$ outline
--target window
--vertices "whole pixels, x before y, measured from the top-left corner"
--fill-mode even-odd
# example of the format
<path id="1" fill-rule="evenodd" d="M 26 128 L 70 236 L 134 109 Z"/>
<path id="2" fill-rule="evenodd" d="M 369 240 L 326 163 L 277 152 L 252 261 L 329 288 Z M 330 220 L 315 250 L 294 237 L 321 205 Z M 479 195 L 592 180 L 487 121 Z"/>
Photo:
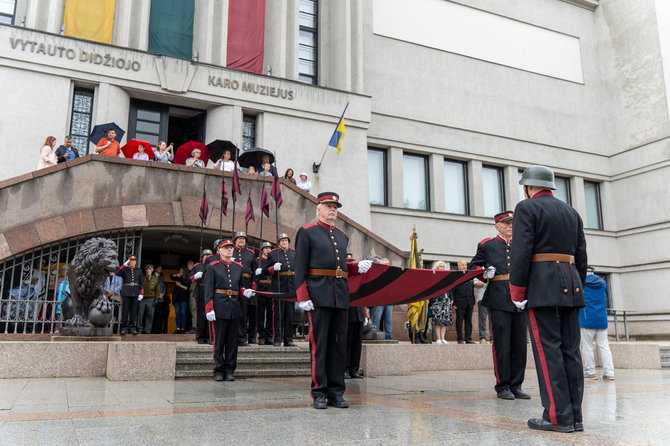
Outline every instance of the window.
<path id="1" fill-rule="evenodd" d="M 503 170 L 499 167 L 489 166 L 483 166 L 482 170 L 482 174 L 484 201 L 484 215 L 488 217 L 492 217 L 496 214 L 503 211 L 504 201 Z"/>
<path id="2" fill-rule="evenodd" d="M 10 25 L 14 24 L 15 11 L 16 7 L 16 0 L 0 0 L 0 23 L 5 24 L 10 24 Z"/>
<path id="3" fill-rule="evenodd" d="M 561 177 L 555 177 L 556 190 L 553 191 L 555 197 L 569 205 L 571 205 L 569 178 Z"/>
<path id="4" fill-rule="evenodd" d="M 73 99 L 70 131 L 69 133 L 73 140 L 73 146 L 78 152 L 81 157 L 89 153 L 89 142 L 88 138 L 90 134 L 93 108 L 94 91 L 90 89 L 78 88 L 74 87 Z"/>
<path id="5" fill-rule="evenodd" d="M 603 229 L 602 220 L 600 195 L 599 184 L 595 182 L 588 181 L 584 181 L 585 204 L 586 210 L 586 222 L 585 227 L 593 229 Z"/>
<path id="6" fill-rule="evenodd" d="M 370 204 L 376 205 L 387 206 L 386 164 L 386 151 L 384 150 L 368 148 L 368 168 L 369 190 L 369 200 Z"/>
<path id="7" fill-rule="evenodd" d="M 444 163 L 445 211 L 449 213 L 468 215 L 469 213 L 468 205 L 467 182 L 467 166 L 465 162 L 449 160 L 445 160 Z"/>
<path id="8" fill-rule="evenodd" d="M 408 154 L 403 154 L 403 185 L 404 207 L 412 209 L 429 210 L 428 193 L 427 159 L 423 156 Z"/>
<path id="9" fill-rule="evenodd" d="M 255 147 L 256 147 L 256 137 L 257 117 L 253 115 L 249 115 L 245 114 L 243 117 L 242 140 L 242 150 L 246 151 Z"/>
<path id="10" fill-rule="evenodd" d="M 318 38 L 317 27 L 318 23 L 317 4 L 317 0 L 299 0 L 299 42 L 298 57 L 299 55 L 298 68 L 299 74 L 298 81 L 316 85 L 318 81 L 317 74 L 317 52 Z"/>

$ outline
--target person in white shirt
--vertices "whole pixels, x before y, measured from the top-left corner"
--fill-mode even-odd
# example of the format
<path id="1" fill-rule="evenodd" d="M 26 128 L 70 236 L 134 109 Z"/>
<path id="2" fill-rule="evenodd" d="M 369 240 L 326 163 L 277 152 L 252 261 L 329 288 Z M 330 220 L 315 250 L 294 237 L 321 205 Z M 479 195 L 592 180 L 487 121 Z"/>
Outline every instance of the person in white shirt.
<path id="1" fill-rule="evenodd" d="M 298 183 L 297 181 L 297 186 L 306 192 L 310 192 L 312 185 L 311 186 L 311 181 L 308 180 L 308 176 L 307 174 L 303 172 L 304 173 L 300 173 Z"/>
<path id="2" fill-rule="evenodd" d="M 215 163 L 214 168 L 218 168 L 223 171 L 234 171 L 234 163 L 231 159 L 232 154 L 230 150 L 225 150 L 222 157 Z"/>

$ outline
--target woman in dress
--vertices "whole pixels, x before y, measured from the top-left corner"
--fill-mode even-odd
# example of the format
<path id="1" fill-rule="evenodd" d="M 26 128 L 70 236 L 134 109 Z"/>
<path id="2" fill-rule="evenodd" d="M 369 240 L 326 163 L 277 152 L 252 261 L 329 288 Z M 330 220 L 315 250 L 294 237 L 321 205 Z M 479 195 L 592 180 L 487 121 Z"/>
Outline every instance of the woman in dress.
<path id="1" fill-rule="evenodd" d="M 157 150 L 154 152 L 155 156 L 155 161 L 163 163 L 170 163 L 173 159 L 172 143 L 168 148 L 165 141 L 159 141 L 157 146 Z"/>
<path id="2" fill-rule="evenodd" d="M 38 169 L 49 167 L 57 164 L 57 158 L 55 154 L 56 138 L 52 136 L 48 136 L 40 150 L 40 157 L 38 161 L 37 168 Z"/>
<path id="3" fill-rule="evenodd" d="M 294 173 L 293 169 L 289 168 L 290 169 L 287 169 L 283 177 L 294 184 L 296 184 L 296 181 L 294 177 Z"/>
<path id="4" fill-rule="evenodd" d="M 196 148 L 191 153 L 191 157 L 186 160 L 185 165 L 188 166 L 202 167 L 203 168 L 205 167 L 205 163 L 200 158 L 201 154 L 201 150 Z"/>
<path id="5" fill-rule="evenodd" d="M 441 344 L 447 344 L 446 338 L 446 333 L 447 327 L 452 325 L 452 299 L 449 293 L 445 293 L 433 299 L 432 308 L 433 317 L 432 321 L 433 325 L 436 329 L 436 343 Z M 433 270 L 447 270 L 447 266 L 445 262 L 441 261 L 437 261 L 433 266 Z"/>
<path id="6" fill-rule="evenodd" d="M 149 157 L 147 153 L 145 152 L 145 148 L 143 144 L 139 144 L 138 147 L 138 152 L 134 153 L 132 158 L 137 160 L 141 160 L 148 161 Z"/>

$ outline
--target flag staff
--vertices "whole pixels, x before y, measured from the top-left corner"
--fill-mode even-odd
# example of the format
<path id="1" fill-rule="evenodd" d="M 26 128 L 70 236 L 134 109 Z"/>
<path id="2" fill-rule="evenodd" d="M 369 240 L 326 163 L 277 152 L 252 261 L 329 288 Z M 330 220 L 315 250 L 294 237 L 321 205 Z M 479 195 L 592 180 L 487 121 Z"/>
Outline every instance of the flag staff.
<path id="1" fill-rule="evenodd" d="M 338 118 L 338 123 L 329 143 L 326 147 L 321 158 L 319 163 L 313 162 L 313 173 L 318 174 L 322 162 L 327 152 L 328 148 L 332 147 L 331 143 L 335 138 L 338 131 L 339 125 L 342 120 L 347 109 L 349 105 L 348 101 L 343 111 L 339 119 Z"/>

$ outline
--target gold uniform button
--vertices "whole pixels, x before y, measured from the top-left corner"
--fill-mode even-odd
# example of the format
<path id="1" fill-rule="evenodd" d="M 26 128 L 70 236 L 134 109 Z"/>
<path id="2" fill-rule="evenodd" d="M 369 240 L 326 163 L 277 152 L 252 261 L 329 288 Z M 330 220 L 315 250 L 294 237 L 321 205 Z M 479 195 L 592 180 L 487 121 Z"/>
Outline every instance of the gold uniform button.
<path id="1" fill-rule="evenodd" d="M 575 292 L 579 292 L 580 290 L 581 289 L 577 288 L 576 287 Z"/>
<path id="2" fill-rule="evenodd" d="M 338 257 L 335 259 L 338 261 L 341 259 Z"/>
<path id="3" fill-rule="evenodd" d="M 563 293 L 567 293 L 568 291 L 567 287 L 566 289 L 563 289 Z"/>
<path id="4" fill-rule="evenodd" d="M 334 245 L 337 246 L 337 242 L 333 242 Z"/>

